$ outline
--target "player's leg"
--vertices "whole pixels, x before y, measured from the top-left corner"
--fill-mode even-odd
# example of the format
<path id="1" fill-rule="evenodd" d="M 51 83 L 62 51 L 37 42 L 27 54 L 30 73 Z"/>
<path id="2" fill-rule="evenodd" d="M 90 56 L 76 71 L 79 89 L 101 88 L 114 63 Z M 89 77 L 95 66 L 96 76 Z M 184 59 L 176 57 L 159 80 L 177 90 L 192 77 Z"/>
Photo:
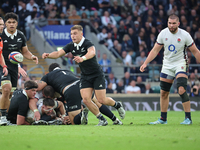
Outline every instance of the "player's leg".
<path id="1" fill-rule="evenodd" d="M 161 86 L 160 95 L 160 103 L 161 115 L 160 117 L 157 121 L 153 122 L 148 123 L 150 124 L 167 124 L 167 113 L 169 102 L 169 94 L 171 86 L 173 82 L 174 77 L 163 73 L 161 73 L 160 82 L 160 88 Z"/>
<path id="2" fill-rule="evenodd" d="M 81 124 L 81 115 L 82 117 L 81 109 L 80 109 L 73 111 L 69 111 L 68 113 L 71 124 L 74 125 L 76 124 L 77 125 Z"/>
<path id="3" fill-rule="evenodd" d="M 191 116 L 190 107 L 190 101 L 186 91 L 187 87 L 187 82 L 188 76 L 186 74 L 180 73 L 176 76 L 177 82 L 177 89 L 180 96 L 182 100 L 182 104 L 185 112 L 185 120 L 180 124 L 192 124 Z"/>
<path id="4" fill-rule="evenodd" d="M 0 101 L 0 110 L 2 115 L 1 118 L 0 122 L 0 126 L 2 125 L 6 125 L 7 123 L 6 112 L 7 114 L 7 108 L 9 107 L 10 103 L 9 99 L 11 91 L 12 85 L 11 87 L 11 83 L 9 79 L 10 79 L 10 78 L 9 74 L 8 76 L 2 78 L 1 84 L 2 86 L 2 95 Z"/>
<path id="5" fill-rule="evenodd" d="M 85 88 L 80 90 L 83 101 L 83 102 L 92 113 L 99 119 L 99 123 L 98 126 L 104 126 L 108 124 L 107 121 L 100 112 L 98 107 L 95 105 L 91 99 L 93 90 L 92 88 Z"/>
<path id="6" fill-rule="evenodd" d="M 87 80 L 83 78 L 81 78 L 80 85 L 80 89 L 81 87 L 80 91 L 83 102 L 92 113 L 99 119 L 99 123 L 98 126 L 106 126 L 108 124 L 107 121 L 100 112 L 98 107 L 94 104 L 92 100 L 91 100 L 93 92 L 93 83 L 94 79 L 92 78 L 91 80 Z"/>
<path id="7" fill-rule="evenodd" d="M 106 97 L 105 81 L 105 80 L 104 76 L 98 76 L 94 81 L 95 95 L 98 101 L 102 104 L 114 107 L 115 108 L 116 108 L 122 120 L 123 119 L 125 118 L 125 111 L 123 107 L 121 102 L 117 102 L 110 97 Z"/>
<path id="8" fill-rule="evenodd" d="M 109 110 L 108 107 L 98 102 L 95 96 L 94 96 L 92 100 L 98 107 L 101 113 L 103 114 L 109 118 L 113 121 L 113 125 L 122 125 L 123 123 Z"/>

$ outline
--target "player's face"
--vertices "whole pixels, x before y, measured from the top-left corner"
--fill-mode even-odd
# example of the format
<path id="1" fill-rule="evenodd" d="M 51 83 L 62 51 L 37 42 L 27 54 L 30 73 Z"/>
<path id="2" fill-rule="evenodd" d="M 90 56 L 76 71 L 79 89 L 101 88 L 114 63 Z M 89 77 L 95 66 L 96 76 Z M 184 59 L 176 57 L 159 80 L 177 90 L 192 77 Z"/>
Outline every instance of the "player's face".
<path id="1" fill-rule="evenodd" d="M 45 114 L 50 115 L 53 111 L 53 107 L 51 106 L 47 106 L 43 105 L 43 110 Z"/>
<path id="2" fill-rule="evenodd" d="M 18 22 L 14 19 L 10 18 L 12 19 L 8 19 L 5 24 L 6 24 L 7 29 L 8 33 L 12 34 L 16 31 L 18 24 Z"/>
<path id="3" fill-rule="evenodd" d="M 73 42 L 73 43 L 77 43 L 77 44 L 81 41 L 83 34 L 83 32 L 76 29 L 75 30 L 71 30 L 71 38 Z"/>
<path id="4" fill-rule="evenodd" d="M 0 20 L 0 33 L 2 33 L 4 28 L 4 21 L 2 20 Z"/>
<path id="5" fill-rule="evenodd" d="M 38 89 L 34 88 L 32 89 L 26 91 L 26 92 L 28 96 L 30 99 L 35 98 L 35 97 L 37 90 Z"/>
<path id="6" fill-rule="evenodd" d="M 176 33 L 178 31 L 178 27 L 180 24 L 180 22 L 176 19 L 170 19 L 169 17 L 168 22 L 168 27 L 171 33 Z"/>

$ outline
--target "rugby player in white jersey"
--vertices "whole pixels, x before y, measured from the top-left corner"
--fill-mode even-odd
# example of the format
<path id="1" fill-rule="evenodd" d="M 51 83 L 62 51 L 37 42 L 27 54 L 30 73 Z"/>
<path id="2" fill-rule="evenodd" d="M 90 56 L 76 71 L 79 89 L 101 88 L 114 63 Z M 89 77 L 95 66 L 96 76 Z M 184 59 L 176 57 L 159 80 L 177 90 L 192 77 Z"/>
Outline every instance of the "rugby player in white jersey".
<path id="1" fill-rule="evenodd" d="M 188 96 L 186 92 L 187 82 L 188 77 L 187 72 L 187 59 L 186 48 L 187 48 L 192 52 L 196 59 L 200 62 L 200 52 L 197 48 L 192 38 L 189 33 L 184 30 L 179 28 L 180 23 L 177 15 L 173 14 L 169 16 L 168 21 L 168 27 L 162 30 L 159 34 L 157 38 L 157 41 L 148 56 L 146 60 L 142 65 L 140 68 L 140 71 L 143 72 L 147 66 L 147 64 L 153 60 L 157 55 L 162 48 L 164 47 L 164 56 L 162 68 L 160 76 L 160 82 L 161 92 L 160 90 L 161 95 L 160 100 L 161 116 L 158 120 L 154 122 L 150 122 L 149 124 L 167 124 L 167 113 L 169 102 L 169 92 L 172 84 L 175 78 L 176 78 L 177 82 L 177 86 L 178 92 L 182 100 L 182 104 L 185 112 L 185 120 L 180 124 L 185 124 L 187 125 L 192 124 L 190 109 L 190 101 Z"/>

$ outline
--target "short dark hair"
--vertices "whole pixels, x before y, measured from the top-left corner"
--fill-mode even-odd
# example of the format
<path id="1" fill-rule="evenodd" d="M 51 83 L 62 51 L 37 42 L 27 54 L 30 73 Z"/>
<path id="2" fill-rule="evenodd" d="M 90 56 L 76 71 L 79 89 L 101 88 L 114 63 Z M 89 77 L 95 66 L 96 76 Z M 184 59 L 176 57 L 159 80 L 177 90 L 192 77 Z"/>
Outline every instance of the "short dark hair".
<path id="1" fill-rule="evenodd" d="M 179 17 L 175 14 L 171 14 L 171 16 L 170 14 L 168 18 L 173 19 L 177 19 L 175 20 L 179 21 Z"/>
<path id="2" fill-rule="evenodd" d="M 45 97 L 55 98 L 54 97 L 54 95 L 55 91 L 52 86 L 48 85 L 45 87 L 44 87 L 43 91 L 42 91 Z"/>
<path id="3" fill-rule="evenodd" d="M 52 106 L 52 108 L 55 104 L 54 100 L 50 98 L 45 98 L 43 101 L 43 105 L 48 106 Z"/>
<path id="4" fill-rule="evenodd" d="M 17 21 L 18 23 L 18 15 L 12 12 L 9 12 L 8 14 L 7 12 L 4 18 L 5 22 L 9 19 L 13 19 Z"/>
<path id="5" fill-rule="evenodd" d="M 34 81 L 32 80 L 28 80 L 30 81 L 26 81 L 24 84 L 24 86 L 25 90 L 29 90 L 34 88 L 38 88 L 38 84 Z"/>
<path id="6" fill-rule="evenodd" d="M 49 67 L 49 72 L 53 71 L 56 67 L 59 67 L 60 69 L 60 65 L 57 63 L 52 63 Z"/>

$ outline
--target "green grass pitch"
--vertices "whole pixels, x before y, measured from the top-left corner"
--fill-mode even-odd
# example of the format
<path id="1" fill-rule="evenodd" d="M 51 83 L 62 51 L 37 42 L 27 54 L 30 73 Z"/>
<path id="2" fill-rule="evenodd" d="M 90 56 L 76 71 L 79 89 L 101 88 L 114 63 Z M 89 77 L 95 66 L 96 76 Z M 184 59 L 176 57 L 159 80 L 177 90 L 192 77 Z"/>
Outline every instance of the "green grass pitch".
<path id="1" fill-rule="evenodd" d="M 192 116 L 193 124 L 188 126 L 179 124 L 184 120 L 184 112 L 176 112 L 172 111 L 168 112 L 168 124 L 164 125 L 148 125 L 147 123 L 152 121 L 156 121 L 160 114 L 160 112 L 151 112 L 143 111 L 133 112 L 127 111 L 126 116 L 124 120 L 122 120 L 124 124 L 121 126 L 116 126 L 112 125 L 112 121 L 107 118 L 109 125 L 101 127 L 95 126 L 98 122 L 96 118 L 93 114 L 89 113 L 89 125 L 81 125 L 69 126 L 65 125 L 57 126 L 4 126 L 0 127 L 0 149 L 3 150 L 72 150 L 159 150 L 157 149 L 166 150 L 196 150 L 200 149 L 200 111 L 192 112 Z M 119 116 L 115 110 L 114 113 L 118 118 Z"/>

